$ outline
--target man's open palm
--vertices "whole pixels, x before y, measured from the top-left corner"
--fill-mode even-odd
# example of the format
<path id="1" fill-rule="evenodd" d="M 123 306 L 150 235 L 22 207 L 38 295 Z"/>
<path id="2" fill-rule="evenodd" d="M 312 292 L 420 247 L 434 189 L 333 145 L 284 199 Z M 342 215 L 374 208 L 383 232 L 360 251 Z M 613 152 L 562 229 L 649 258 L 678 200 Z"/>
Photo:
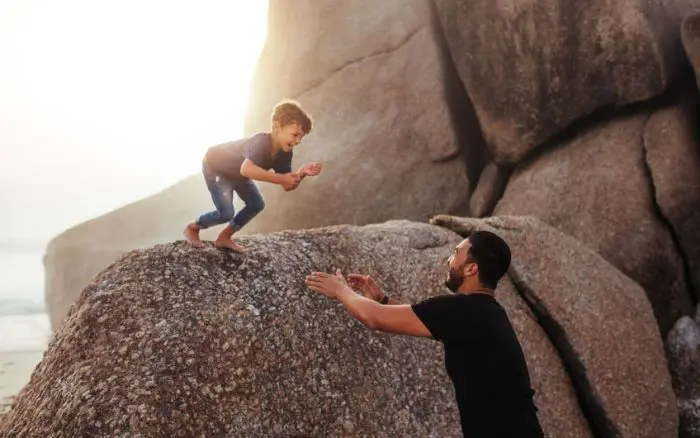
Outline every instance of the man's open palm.
<path id="1" fill-rule="evenodd" d="M 371 276 L 358 274 L 348 274 L 348 283 L 350 287 L 359 291 L 367 298 L 377 301 L 381 300 L 383 294 L 380 288 Z"/>
<path id="2" fill-rule="evenodd" d="M 341 290 L 349 287 L 348 284 L 339 269 L 335 275 L 319 272 L 314 272 L 310 275 L 306 277 L 306 284 L 313 290 L 334 299 Z"/>

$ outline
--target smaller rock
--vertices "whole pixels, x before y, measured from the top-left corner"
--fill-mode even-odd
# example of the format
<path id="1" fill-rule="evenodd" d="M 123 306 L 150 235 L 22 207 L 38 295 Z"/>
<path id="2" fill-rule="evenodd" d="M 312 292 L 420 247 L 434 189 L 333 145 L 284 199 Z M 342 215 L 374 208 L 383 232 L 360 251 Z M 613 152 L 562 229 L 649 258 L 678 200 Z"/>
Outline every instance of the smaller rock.
<path id="1" fill-rule="evenodd" d="M 666 346 L 673 387 L 677 396 L 680 419 L 680 437 L 695 437 L 700 436 L 700 325 L 689 317 L 682 317 L 676 323 L 667 336 Z"/>

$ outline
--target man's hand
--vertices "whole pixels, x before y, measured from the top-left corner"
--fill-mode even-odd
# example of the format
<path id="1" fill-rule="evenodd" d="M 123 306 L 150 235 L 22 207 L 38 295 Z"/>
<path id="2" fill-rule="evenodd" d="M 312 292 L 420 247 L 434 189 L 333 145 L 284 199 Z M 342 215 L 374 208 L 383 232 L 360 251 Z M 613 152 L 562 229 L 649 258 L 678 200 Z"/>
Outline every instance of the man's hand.
<path id="1" fill-rule="evenodd" d="M 310 275 L 306 277 L 306 283 L 311 289 L 324 295 L 330 298 L 336 298 L 342 292 L 350 290 L 347 282 L 343 276 L 341 271 L 337 270 L 335 275 L 319 272 L 314 272 Z"/>
<path id="2" fill-rule="evenodd" d="M 318 162 L 313 162 L 305 165 L 300 169 L 299 173 L 304 175 L 305 176 L 316 176 L 320 174 L 322 169 L 322 164 Z"/>
<path id="3" fill-rule="evenodd" d="M 294 190 L 299 184 L 301 180 L 300 176 L 295 173 L 290 173 L 281 175 L 282 179 L 280 185 L 287 191 Z"/>
<path id="4" fill-rule="evenodd" d="M 377 283 L 371 276 L 358 274 L 348 274 L 348 282 L 349 286 L 360 291 L 365 297 L 378 302 L 384 297 L 384 295 Z"/>
<path id="5" fill-rule="evenodd" d="M 386 332 L 416 336 L 430 337 L 431 333 L 417 316 L 410 305 L 396 305 L 384 306 L 365 296 L 361 296 L 352 290 L 339 270 L 335 275 L 315 272 L 306 277 L 306 284 L 313 290 L 329 297 L 338 299 L 350 314 L 369 328 Z M 359 276 L 362 284 L 377 284 L 369 276 Z M 378 288 L 369 287 L 368 290 L 375 293 Z M 357 278 L 356 274 L 351 276 Z"/>

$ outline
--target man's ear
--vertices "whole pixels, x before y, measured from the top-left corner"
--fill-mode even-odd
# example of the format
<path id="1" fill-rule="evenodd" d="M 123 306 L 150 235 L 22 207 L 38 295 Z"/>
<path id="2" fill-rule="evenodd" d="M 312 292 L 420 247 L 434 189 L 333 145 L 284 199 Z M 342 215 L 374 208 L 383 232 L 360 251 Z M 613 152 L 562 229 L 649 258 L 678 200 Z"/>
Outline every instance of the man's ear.
<path id="1" fill-rule="evenodd" d="M 477 264 L 473 262 L 468 262 L 470 263 L 467 263 L 463 272 L 464 277 L 470 276 L 474 276 L 478 274 L 478 272 L 479 268 Z"/>
<path id="2" fill-rule="evenodd" d="M 275 132 L 280 130 L 281 126 L 279 121 L 273 121 L 272 126 L 272 130 L 275 131 Z"/>

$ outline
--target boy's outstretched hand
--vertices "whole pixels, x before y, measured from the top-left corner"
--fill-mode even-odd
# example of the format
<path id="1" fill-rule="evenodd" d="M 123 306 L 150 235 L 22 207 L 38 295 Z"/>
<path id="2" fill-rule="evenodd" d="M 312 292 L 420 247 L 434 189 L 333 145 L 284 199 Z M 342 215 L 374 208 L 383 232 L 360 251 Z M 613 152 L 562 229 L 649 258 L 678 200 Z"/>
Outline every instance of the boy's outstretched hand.
<path id="1" fill-rule="evenodd" d="M 298 172 L 289 174 L 287 175 L 293 175 L 296 181 L 295 183 L 291 184 L 282 184 L 285 191 L 291 191 L 296 189 L 304 178 L 308 176 L 316 176 L 320 174 L 322 167 L 321 163 L 317 162 L 313 162 L 305 165 L 300 168 Z"/>
<path id="2" fill-rule="evenodd" d="M 283 175 L 283 180 L 282 184 L 281 184 L 285 191 L 294 190 L 299 184 L 301 180 L 300 176 L 295 173 L 291 173 Z"/>
<path id="3" fill-rule="evenodd" d="M 300 169 L 300 173 L 302 173 L 306 176 L 316 176 L 320 174 L 322 169 L 322 164 L 318 162 L 312 162 L 303 166 L 301 170 Z"/>

